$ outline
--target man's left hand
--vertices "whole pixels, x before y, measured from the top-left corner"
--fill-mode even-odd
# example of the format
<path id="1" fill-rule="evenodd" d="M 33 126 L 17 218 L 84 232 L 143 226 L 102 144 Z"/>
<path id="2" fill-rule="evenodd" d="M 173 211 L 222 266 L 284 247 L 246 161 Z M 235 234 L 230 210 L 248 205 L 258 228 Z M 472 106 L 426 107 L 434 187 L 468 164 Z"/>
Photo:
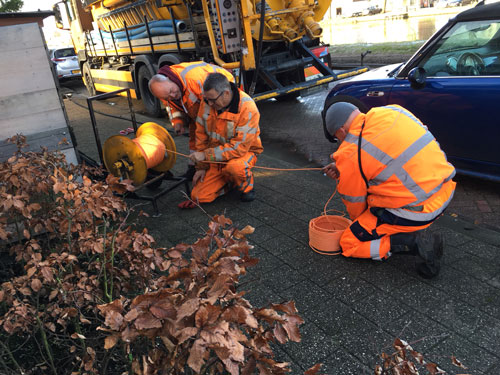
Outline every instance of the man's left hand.
<path id="1" fill-rule="evenodd" d="M 203 152 L 195 152 L 191 154 L 190 153 L 189 159 L 194 163 L 196 163 L 201 162 L 205 160 L 205 153 Z"/>

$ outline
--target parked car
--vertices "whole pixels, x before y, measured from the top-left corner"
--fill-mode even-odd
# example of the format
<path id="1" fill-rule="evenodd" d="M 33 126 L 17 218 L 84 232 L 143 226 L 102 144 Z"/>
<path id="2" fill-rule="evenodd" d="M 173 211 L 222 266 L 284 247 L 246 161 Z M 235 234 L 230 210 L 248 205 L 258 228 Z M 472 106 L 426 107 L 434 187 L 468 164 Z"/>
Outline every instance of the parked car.
<path id="1" fill-rule="evenodd" d="M 459 172 L 469 175 L 500 181 L 500 117 L 498 112 L 500 96 L 500 2 L 486 5 L 479 5 L 463 12 L 448 21 L 446 25 L 438 31 L 405 63 L 388 65 L 342 81 L 338 81 L 328 95 L 326 101 L 350 101 L 359 106 L 362 111 L 366 111 L 373 107 L 391 104 L 398 104 L 408 109 L 427 125 Z"/>
<path id="2" fill-rule="evenodd" d="M 58 78 L 61 80 L 81 77 L 81 73 L 79 63 L 73 47 L 69 47 L 65 48 L 54 49 L 49 51 L 51 61 L 54 63 L 54 67 Z"/>
<path id="3" fill-rule="evenodd" d="M 380 9 L 378 5 L 374 5 L 376 6 L 370 6 L 363 10 L 363 15 L 374 15 L 376 14 L 381 13 L 382 9 L 381 7 Z"/>

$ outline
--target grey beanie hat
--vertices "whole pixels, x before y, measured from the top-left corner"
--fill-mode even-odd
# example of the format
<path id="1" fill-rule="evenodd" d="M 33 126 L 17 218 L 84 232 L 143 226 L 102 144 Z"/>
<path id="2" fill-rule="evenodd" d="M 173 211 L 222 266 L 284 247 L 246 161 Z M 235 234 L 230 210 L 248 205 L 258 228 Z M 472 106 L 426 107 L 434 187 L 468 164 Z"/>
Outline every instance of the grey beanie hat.
<path id="1" fill-rule="evenodd" d="M 359 108 L 350 103 L 346 102 L 338 102 L 331 105 L 327 110 L 325 118 L 325 125 L 330 135 L 334 135 L 345 123 L 351 114 Z"/>

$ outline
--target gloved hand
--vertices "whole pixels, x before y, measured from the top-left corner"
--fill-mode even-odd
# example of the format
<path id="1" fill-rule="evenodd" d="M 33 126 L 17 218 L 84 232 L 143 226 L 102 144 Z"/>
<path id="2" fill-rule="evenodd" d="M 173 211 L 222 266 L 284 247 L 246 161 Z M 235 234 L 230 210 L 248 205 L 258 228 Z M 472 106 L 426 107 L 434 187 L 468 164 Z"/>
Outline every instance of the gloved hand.
<path id="1" fill-rule="evenodd" d="M 333 179 L 338 179 L 340 176 L 340 174 L 334 161 L 323 168 L 322 171 L 325 174 L 329 177 Z"/>
<path id="2" fill-rule="evenodd" d="M 201 162 L 205 160 L 205 153 L 200 151 L 198 151 L 190 154 L 189 158 L 192 162 L 196 163 Z"/>
<path id="3" fill-rule="evenodd" d="M 187 200 L 178 204 L 178 207 L 182 209 L 188 209 L 195 208 L 196 206 L 196 205 L 193 201 L 189 200 Z"/>
<path id="4" fill-rule="evenodd" d="M 198 182 L 199 181 L 203 182 L 205 177 L 206 171 L 205 169 L 197 169 L 193 177 L 192 183 L 194 187 Z"/>

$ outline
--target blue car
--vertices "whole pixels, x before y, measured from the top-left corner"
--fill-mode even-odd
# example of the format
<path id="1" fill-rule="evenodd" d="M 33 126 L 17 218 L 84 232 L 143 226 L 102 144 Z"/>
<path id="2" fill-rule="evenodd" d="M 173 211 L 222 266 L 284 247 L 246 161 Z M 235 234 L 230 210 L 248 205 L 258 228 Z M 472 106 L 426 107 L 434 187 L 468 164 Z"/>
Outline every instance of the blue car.
<path id="1" fill-rule="evenodd" d="M 492 180 L 500 181 L 500 2 L 487 5 L 480 5 L 459 14 L 438 31 L 405 63 L 382 67 L 337 83 L 328 95 L 326 101 L 348 101 L 354 103 L 364 112 L 373 107 L 391 104 L 399 104 L 414 113 L 425 124 L 434 135 L 447 155 L 448 159 L 460 173 Z"/>

